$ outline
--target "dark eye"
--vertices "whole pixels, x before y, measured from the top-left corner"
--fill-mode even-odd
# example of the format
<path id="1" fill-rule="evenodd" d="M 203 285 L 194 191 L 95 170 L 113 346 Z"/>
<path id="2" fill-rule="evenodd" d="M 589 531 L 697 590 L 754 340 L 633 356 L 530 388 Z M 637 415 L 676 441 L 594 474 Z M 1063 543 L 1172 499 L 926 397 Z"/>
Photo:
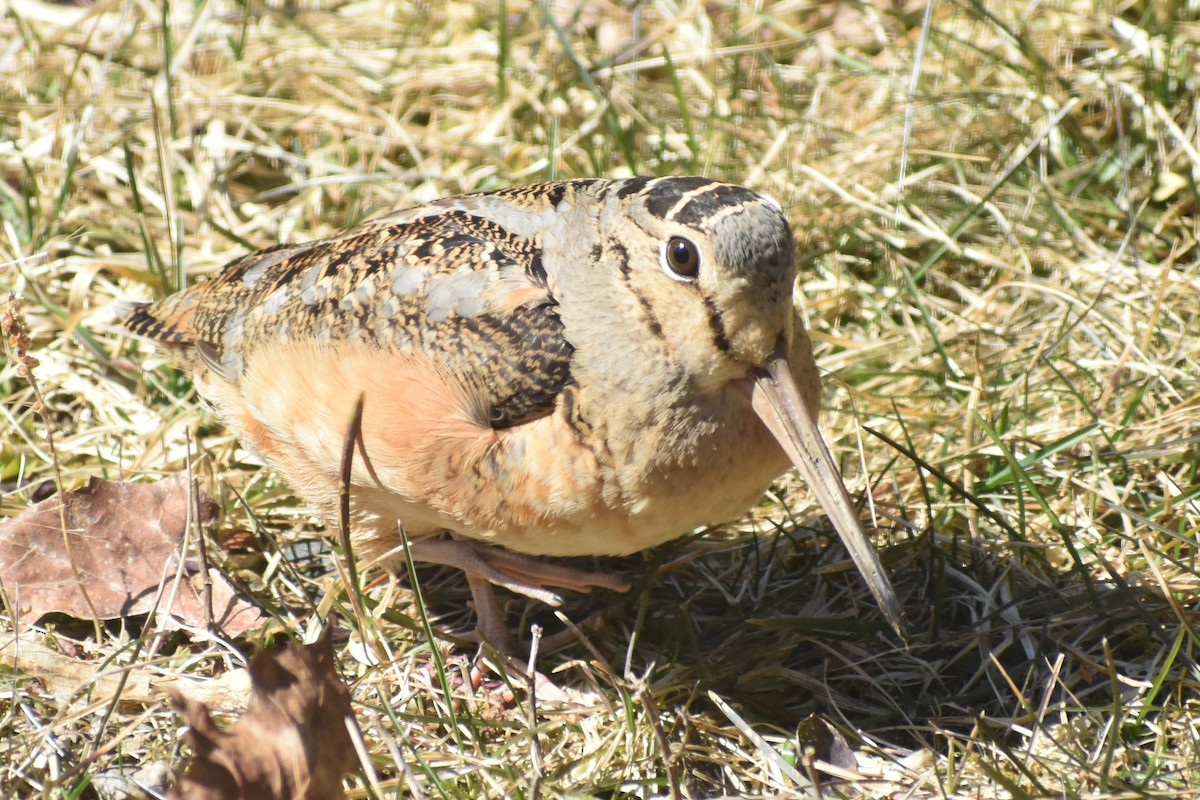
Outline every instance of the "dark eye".
<path id="1" fill-rule="evenodd" d="M 664 255 L 665 265 L 676 276 L 687 279 L 694 278 L 698 273 L 700 262 L 700 256 L 694 243 L 681 237 L 673 237 L 667 242 Z"/>

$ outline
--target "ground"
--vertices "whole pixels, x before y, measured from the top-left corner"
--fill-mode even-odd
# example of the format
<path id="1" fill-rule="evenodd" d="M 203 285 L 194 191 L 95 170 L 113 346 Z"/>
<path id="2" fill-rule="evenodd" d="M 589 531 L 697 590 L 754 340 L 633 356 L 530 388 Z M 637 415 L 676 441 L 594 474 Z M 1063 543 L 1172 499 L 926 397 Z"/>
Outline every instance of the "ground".
<path id="1" fill-rule="evenodd" d="M 213 560 L 275 617 L 246 640 L 166 631 L 144 617 L 98 625 L 54 616 L 16 636 L 11 616 L 0 619 L 0 643 L 44 647 L 66 671 L 2 668 L 0 795 L 22 797 L 99 797 L 104 778 L 150 764 L 183 765 L 175 712 L 155 685 L 171 677 L 228 678 L 255 648 L 314 631 L 317 617 L 338 612 L 337 656 L 372 763 L 349 776 L 350 796 L 543 797 L 1183 797 L 1200 794 L 1196 539 L 1200 530 L 1200 194 L 1200 11 L 1194 2 L 763 2 L 503 2 L 487 10 L 470 3 L 332 2 L 54 3 L 12 0 L 0 10 L 0 291 L 20 297 L 32 361 L 22 368 L 12 341 L 0 375 L 0 514 L 6 517 L 94 477 L 151 483 L 190 469 L 223 512 L 211 531 Z M 407 581 L 366 574 L 349 593 L 313 514 L 231 437 L 157 351 L 124 335 L 110 312 L 115 299 L 158 297 L 252 249 L 327 235 L 382 211 L 450 194 L 555 178 L 694 173 L 741 183 L 779 199 L 795 229 L 802 264 L 798 292 L 826 379 L 825 429 L 913 624 L 907 645 L 890 633 L 799 480 L 786 475 L 742 522 L 601 566 L 628 571 L 632 591 L 572 598 L 563 612 L 580 634 L 538 665 L 577 698 L 564 706 L 505 699 L 504 684 L 463 685 L 466 583 L 452 571 L 420 571 L 421 602 Z M 512 599 L 509 612 L 555 633 L 565 624 L 541 607 Z M 849 762 L 809 742 L 832 726 L 852 751 Z M 128 668 L 124 684 L 90 682 L 107 661 Z M 216 706 L 226 721 L 241 713 L 233 693 Z"/>

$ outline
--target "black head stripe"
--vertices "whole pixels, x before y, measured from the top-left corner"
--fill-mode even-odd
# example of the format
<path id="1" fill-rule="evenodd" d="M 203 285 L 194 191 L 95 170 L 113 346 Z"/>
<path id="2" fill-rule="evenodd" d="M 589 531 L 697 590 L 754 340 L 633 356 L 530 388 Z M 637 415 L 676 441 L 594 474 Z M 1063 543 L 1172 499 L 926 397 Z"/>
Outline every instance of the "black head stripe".
<path id="1" fill-rule="evenodd" d="M 695 177 L 682 177 L 662 180 L 656 183 L 645 192 L 645 208 L 651 214 L 662 219 L 674 218 L 673 212 L 679 204 L 684 195 L 695 190 L 707 187 L 715 187 L 720 185 L 707 178 Z"/>
<path id="2" fill-rule="evenodd" d="M 691 226 L 697 226 L 708 222 L 721 212 L 726 210 L 737 209 L 750 204 L 757 204 L 762 202 L 761 196 L 742 187 L 725 184 L 713 184 L 709 190 L 694 195 L 671 215 L 672 221 Z"/>

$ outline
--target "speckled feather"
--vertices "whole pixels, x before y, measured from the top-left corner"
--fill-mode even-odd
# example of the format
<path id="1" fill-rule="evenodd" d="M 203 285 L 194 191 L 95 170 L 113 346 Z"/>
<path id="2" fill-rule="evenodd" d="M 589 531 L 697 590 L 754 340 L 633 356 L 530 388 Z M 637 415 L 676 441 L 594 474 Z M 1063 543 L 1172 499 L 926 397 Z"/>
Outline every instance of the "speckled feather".
<path id="1" fill-rule="evenodd" d="M 368 226 L 347 236 L 297 245 L 280 245 L 233 261 L 214 279 L 156 304 L 136 306 L 125 324 L 132 333 L 169 344 L 188 345 L 227 380 L 237 381 L 248 352 L 265 340 L 345 341 L 402 354 L 415 349 L 432 356 L 480 399 L 479 421 L 500 429 L 548 412 L 570 379 L 569 361 L 572 350 L 545 284 L 536 237 L 517 237 L 488 221 L 460 211 Z"/>

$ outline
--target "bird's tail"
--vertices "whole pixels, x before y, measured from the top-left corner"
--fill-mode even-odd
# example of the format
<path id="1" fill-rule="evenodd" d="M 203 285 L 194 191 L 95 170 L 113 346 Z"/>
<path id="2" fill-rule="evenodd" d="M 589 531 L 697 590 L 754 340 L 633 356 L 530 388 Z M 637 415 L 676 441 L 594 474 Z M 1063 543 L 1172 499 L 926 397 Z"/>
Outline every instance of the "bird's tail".
<path id="1" fill-rule="evenodd" d="M 134 336 L 165 344 L 192 344 L 195 339 L 190 322 L 195 303 L 186 292 L 165 298 L 156 302 L 146 302 L 127 300 L 118 300 L 113 305 L 114 315 L 128 332 Z"/>

